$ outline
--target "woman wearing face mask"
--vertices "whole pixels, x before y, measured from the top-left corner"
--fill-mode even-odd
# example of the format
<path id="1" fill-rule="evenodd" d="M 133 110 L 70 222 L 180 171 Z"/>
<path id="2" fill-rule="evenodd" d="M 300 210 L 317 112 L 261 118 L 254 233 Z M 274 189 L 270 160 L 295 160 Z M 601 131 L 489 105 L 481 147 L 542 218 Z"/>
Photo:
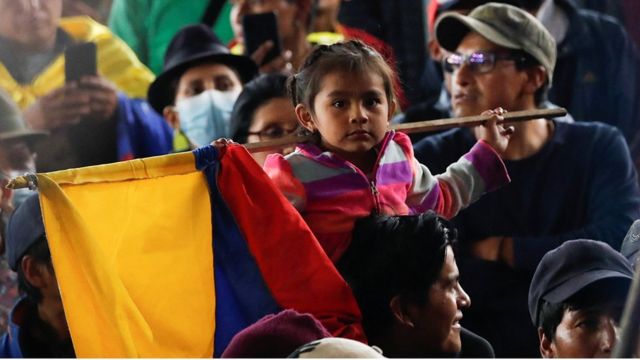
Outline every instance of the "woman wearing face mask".
<path id="1" fill-rule="evenodd" d="M 232 108 L 245 83 L 251 80 L 257 73 L 257 66 L 250 58 L 231 54 L 210 29 L 203 25 L 190 25 L 177 32 L 166 51 L 163 71 L 150 86 L 148 93 L 148 101 L 157 112 L 162 114 L 175 131 L 174 151 L 184 151 L 209 144 L 216 139 L 230 136 L 229 123 Z"/>

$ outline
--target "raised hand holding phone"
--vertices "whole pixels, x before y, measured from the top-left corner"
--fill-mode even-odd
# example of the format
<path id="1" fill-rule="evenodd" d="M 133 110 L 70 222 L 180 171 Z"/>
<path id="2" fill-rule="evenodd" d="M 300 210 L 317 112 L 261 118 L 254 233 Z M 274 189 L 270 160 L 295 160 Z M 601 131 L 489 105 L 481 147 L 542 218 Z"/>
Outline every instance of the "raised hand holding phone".
<path id="1" fill-rule="evenodd" d="M 242 20 L 246 55 L 251 57 L 260 67 L 260 72 L 265 73 L 292 70 L 287 68 L 291 58 L 291 51 L 283 51 L 282 44 L 278 28 L 276 14 L 272 12 L 245 15 Z"/>

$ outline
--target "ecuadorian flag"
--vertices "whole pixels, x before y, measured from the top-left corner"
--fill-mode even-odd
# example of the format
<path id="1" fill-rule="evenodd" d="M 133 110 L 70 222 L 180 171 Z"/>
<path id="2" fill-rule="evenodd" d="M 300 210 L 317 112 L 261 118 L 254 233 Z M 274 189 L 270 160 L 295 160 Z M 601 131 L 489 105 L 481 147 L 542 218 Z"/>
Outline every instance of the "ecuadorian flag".
<path id="1" fill-rule="evenodd" d="M 184 153 L 37 175 L 40 198 L 48 241 L 68 323 L 76 353 L 80 357 L 206 357 L 220 355 L 234 335 L 263 316 L 287 308 L 314 314 L 333 335 L 364 341 L 358 308 L 349 288 L 339 275 L 298 213 L 277 190 L 244 148 L 237 145 L 230 145 L 220 151 L 211 146 Z"/>

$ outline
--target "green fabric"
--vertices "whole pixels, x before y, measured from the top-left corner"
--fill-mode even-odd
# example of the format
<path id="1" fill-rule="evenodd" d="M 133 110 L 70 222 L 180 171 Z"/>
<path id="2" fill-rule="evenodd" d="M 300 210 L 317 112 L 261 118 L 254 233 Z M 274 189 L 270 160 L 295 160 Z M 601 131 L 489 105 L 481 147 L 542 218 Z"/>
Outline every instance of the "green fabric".
<path id="1" fill-rule="evenodd" d="M 140 60 L 150 68 L 155 74 L 159 74 L 162 70 L 165 51 L 174 35 L 185 25 L 199 23 L 210 0 L 190 0 L 186 1 L 172 0 L 114 0 L 112 7 L 108 24 L 114 33 L 126 42 L 134 51 Z M 226 2 L 217 21 L 214 25 L 213 30 L 223 43 L 228 43 L 233 36 L 229 15 L 231 7 L 230 3 Z"/>

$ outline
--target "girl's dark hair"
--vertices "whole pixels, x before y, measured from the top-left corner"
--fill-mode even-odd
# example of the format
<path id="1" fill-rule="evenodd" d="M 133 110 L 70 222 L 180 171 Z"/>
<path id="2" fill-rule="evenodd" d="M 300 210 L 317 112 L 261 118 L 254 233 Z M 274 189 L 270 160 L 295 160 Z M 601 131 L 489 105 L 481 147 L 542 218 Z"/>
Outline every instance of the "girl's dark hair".
<path id="1" fill-rule="evenodd" d="M 53 268 L 51 259 L 51 255 L 45 235 L 43 234 L 39 239 L 28 248 L 23 257 L 28 255 L 38 264 L 47 266 L 53 273 Z M 35 304 L 39 303 L 42 299 L 42 294 L 39 289 L 29 284 L 22 269 L 21 263 L 22 259 L 21 260 L 17 267 L 18 283 L 18 287 L 20 292 L 26 295 L 27 299 L 31 302 Z"/>
<path id="2" fill-rule="evenodd" d="M 348 73 L 376 73 L 382 77 L 384 85 L 385 94 L 389 103 L 395 101 L 393 72 L 387 63 L 377 51 L 358 40 L 351 40 L 330 45 L 320 45 L 315 47 L 312 52 L 308 55 L 298 73 L 290 77 L 287 85 L 294 107 L 300 104 L 305 105 L 312 112 L 315 97 L 320 90 L 322 80 L 328 73 L 338 71 Z"/>
<path id="3" fill-rule="evenodd" d="M 407 216 L 385 216 L 373 215 L 356 222 L 351 244 L 337 265 L 339 271 L 351 287 L 362 312 L 364 329 L 367 336 L 373 339 L 384 336 L 390 329 L 393 319 L 389 304 L 393 297 L 401 296 L 404 301 L 423 305 L 428 301 L 428 291 L 438 278 L 444 264 L 447 246 L 456 243 L 457 231 L 450 222 L 430 211 L 424 214 Z"/>
<path id="4" fill-rule="evenodd" d="M 280 74 L 265 74 L 247 83 L 235 103 L 231 115 L 230 131 L 231 137 L 235 142 L 242 143 L 246 143 L 249 129 L 253 122 L 255 113 L 258 108 L 272 99 L 277 98 L 287 98 L 287 93 L 286 86 L 287 76 Z"/>

